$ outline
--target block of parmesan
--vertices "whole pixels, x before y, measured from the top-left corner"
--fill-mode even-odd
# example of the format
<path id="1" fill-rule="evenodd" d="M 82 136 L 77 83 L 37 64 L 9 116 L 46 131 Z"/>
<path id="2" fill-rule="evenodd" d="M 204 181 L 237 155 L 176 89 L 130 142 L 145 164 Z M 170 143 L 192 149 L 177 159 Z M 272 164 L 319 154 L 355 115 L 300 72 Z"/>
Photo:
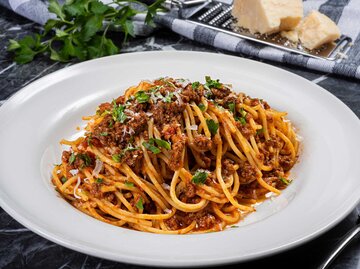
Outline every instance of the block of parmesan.
<path id="1" fill-rule="evenodd" d="M 283 31 L 279 34 L 283 37 L 286 38 L 292 42 L 294 43 L 298 43 L 299 38 L 298 36 L 298 32 L 295 28 L 295 30 L 287 31 Z"/>
<path id="2" fill-rule="evenodd" d="M 303 15 L 303 5 L 302 0 L 234 0 L 233 3 L 232 15 L 237 19 L 237 25 L 241 27 L 249 29 L 253 33 L 269 34 L 281 31 L 288 31 L 294 29 L 302 19 Z"/>
<path id="3" fill-rule="evenodd" d="M 318 48 L 324 44 L 334 41 L 339 38 L 341 34 L 340 30 L 336 24 L 330 18 L 323 14 L 317 11 L 312 11 L 301 23 L 298 28 L 299 38 L 303 46 L 309 49 L 313 49 Z"/>

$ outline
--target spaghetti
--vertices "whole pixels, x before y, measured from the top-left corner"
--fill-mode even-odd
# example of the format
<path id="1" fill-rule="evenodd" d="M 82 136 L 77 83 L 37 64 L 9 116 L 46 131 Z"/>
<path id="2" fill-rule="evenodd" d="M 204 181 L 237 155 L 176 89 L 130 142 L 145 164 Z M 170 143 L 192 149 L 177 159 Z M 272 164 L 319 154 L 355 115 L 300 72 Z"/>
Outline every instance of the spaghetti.
<path id="1" fill-rule="evenodd" d="M 110 103 L 104 103 L 99 106 L 95 115 L 82 118 L 88 121 L 85 131 L 85 135 L 73 141 L 62 140 L 61 143 L 69 148 L 63 151 L 61 164 L 55 166 L 52 173 L 52 181 L 59 193 L 76 208 L 101 221 L 118 226 L 154 233 L 173 234 L 198 233 L 223 230 L 226 226 L 237 223 L 247 214 L 255 210 L 254 204 L 263 200 L 271 193 L 278 194 L 291 182 L 288 178 L 290 170 L 297 161 L 299 149 L 299 143 L 293 127 L 285 117 L 287 113 L 274 110 L 262 99 L 251 98 L 241 93 L 235 94 L 229 86 L 207 76 L 204 84 L 181 79 L 164 78 L 153 81 L 143 81 L 138 86 L 127 88 L 126 93 Z"/>

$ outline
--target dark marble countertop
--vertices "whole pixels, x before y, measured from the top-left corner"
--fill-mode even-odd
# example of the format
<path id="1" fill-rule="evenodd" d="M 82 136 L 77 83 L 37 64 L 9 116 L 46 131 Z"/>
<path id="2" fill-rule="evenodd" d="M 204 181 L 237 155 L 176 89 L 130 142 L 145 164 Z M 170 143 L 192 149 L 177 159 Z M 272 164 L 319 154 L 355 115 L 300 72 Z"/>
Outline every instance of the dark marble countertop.
<path id="1" fill-rule="evenodd" d="M 21 225 L 0 208 L 0 268 L 141 268 L 143 267 L 113 262 L 89 256 L 60 246 L 37 235 Z M 39 26 L 0 7 L 0 105 L 14 93 L 27 84 L 41 77 L 64 67 L 70 64 L 54 63 L 42 57 L 27 65 L 18 65 L 13 62 L 5 47 L 8 38 L 16 38 L 37 30 Z M 317 268 L 327 256 L 342 236 L 355 225 L 359 215 L 360 205 L 358 205 L 345 219 L 329 231 L 317 238 L 297 248 L 269 257 L 250 262 L 225 266 L 225 268 L 259 268 L 276 266 L 276 268 L 293 268 L 294 266 L 302 268 Z M 269 62 L 268 63 L 290 71 L 316 83 L 335 95 L 351 108 L 358 117 L 360 117 L 360 81 L 302 69 L 297 67 Z M 131 40 L 123 46 L 122 53 L 128 53 L 140 51 L 163 50 L 186 50 L 207 51 L 217 53 L 228 53 L 186 39 L 165 29 L 161 29 L 148 37 L 141 37 Z M 357 237 L 337 259 L 330 267 L 339 269 L 360 268 L 360 241 Z M 238 57 L 247 57 L 242 54 Z"/>

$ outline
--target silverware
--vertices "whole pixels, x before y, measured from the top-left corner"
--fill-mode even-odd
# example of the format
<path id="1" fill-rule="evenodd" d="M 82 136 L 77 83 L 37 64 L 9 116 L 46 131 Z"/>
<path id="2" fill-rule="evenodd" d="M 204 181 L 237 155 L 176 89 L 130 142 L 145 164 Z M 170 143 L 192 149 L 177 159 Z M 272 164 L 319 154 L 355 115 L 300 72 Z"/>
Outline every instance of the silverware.
<path id="1" fill-rule="evenodd" d="M 168 9 L 172 10 L 177 9 L 179 12 L 179 17 L 187 21 L 198 25 L 245 39 L 253 41 L 283 50 L 319 59 L 325 59 L 333 61 L 346 58 L 346 54 L 352 45 L 352 40 L 350 37 L 343 35 L 334 43 L 327 44 L 318 49 L 310 50 L 304 48 L 299 44 L 292 43 L 278 34 L 268 35 L 252 34 L 247 30 L 236 26 L 235 19 L 231 16 L 232 5 L 227 4 L 212 0 L 191 0 L 187 1 L 173 0 L 166 0 L 164 6 Z M 185 16 L 183 11 L 188 8 L 196 6 L 198 7 Z"/>
<path id="2" fill-rule="evenodd" d="M 348 232 L 340 241 L 329 257 L 326 260 L 319 268 L 320 269 L 325 269 L 329 267 L 329 266 L 336 258 L 345 248 L 356 236 L 356 235 L 360 233 L 360 217 L 357 222 L 357 225 Z"/>

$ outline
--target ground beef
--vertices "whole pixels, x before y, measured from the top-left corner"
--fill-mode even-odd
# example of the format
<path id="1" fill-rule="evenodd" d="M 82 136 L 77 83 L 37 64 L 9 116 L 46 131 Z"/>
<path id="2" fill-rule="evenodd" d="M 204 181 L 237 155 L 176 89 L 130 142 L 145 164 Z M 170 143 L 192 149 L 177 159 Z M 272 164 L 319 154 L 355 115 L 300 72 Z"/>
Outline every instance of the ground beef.
<path id="1" fill-rule="evenodd" d="M 291 156 L 285 155 L 279 155 L 279 163 L 284 170 L 285 171 L 287 171 L 291 169 L 293 164 L 292 161 L 292 160 Z"/>
<path id="2" fill-rule="evenodd" d="M 233 161 L 230 159 L 223 159 L 222 162 L 222 172 L 224 176 L 230 176 L 234 174 L 236 170 L 235 171 L 234 165 L 234 161 Z"/>
<path id="3" fill-rule="evenodd" d="M 216 223 L 216 219 L 213 215 L 208 213 L 208 214 L 205 215 L 196 220 L 198 225 L 198 229 L 201 230 L 205 230 L 213 228 Z"/>
<path id="4" fill-rule="evenodd" d="M 190 182 L 189 182 L 187 183 L 186 183 L 184 191 L 184 195 L 189 198 L 191 198 L 195 197 L 196 193 L 196 188 L 194 184 Z"/>
<path id="5" fill-rule="evenodd" d="M 213 144 L 211 139 L 203 135 L 199 135 L 195 137 L 193 142 L 196 147 L 200 150 L 202 151 L 206 151 L 211 150 Z"/>
<path id="6" fill-rule="evenodd" d="M 170 169 L 174 171 L 179 169 L 179 168 L 183 166 L 182 156 L 185 145 L 186 139 L 183 135 L 176 135 L 178 134 L 171 136 L 172 144 L 172 148 L 170 152 L 171 156 L 171 159 L 169 165 Z"/>
<path id="7" fill-rule="evenodd" d="M 180 128 L 178 123 L 173 123 L 171 124 L 167 124 L 163 126 L 162 133 L 163 137 L 167 140 L 168 140 L 174 135 L 175 135 Z"/>
<path id="8" fill-rule="evenodd" d="M 126 123 L 126 125 L 134 131 L 134 135 L 136 135 L 147 129 L 147 117 L 145 113 L 141 111 L 132 117 L 131 120 Z"/>
<path id="9" fill-rule="evenodd" d="M 242 134 L 246 139 L 249 139 L 251 135 L 254 135 L 255 133 L 253 129 L 251 128 L 250 124 L 246 123 L 248 124 L 242 124 L 242 123 L 237 121 L 236 124 L 236 125 Z"/>
<path id="10" fill-rule="evenodd" d="M 201 98 L 204 94 L 204 92 L 203 87 L 199 87 L 199 88 L 195 90 L 193 89 L 191 84 L 190 84 L 186 86 L 181 93 L 181 97 L 184 102 L 189 103 L 193 101 L 198 104 L 201 100 Z"/>
<path id="11" fill-rule="evenodd" d="M 176 215 L 174 215 L 174 216 L 166 220 L 165 219 L 165 223 L 170 230 L 177 230 L 182 228 L 182 226 L 180 220 L 178 219 Z"/>
<path id="12" fill-rule="evenodd" d="M 239 163 L 239 168 L 237 171 L 240 178 L 240 182 L 243 184 L 247 184 L 256 180 L 257 178 L 257 176 L 256 169 L 253 167 L 247 162 L 241 162 L 243 163 Z"/>
<path id="13" fill-rule="evenodd" d="M 214 99 L 223 99 L 227 97 L 231 92 L 231 90 L 223 86 L 221 89 L 213 88 L 211 88 L 211 89 Z"/>
<path id="14" fill-rule="evenodd" d="M 199 153 L 200 160 L 201 159 L 204 163 L 204 165 L 200 166 L 205 169 L 209 169 L 211 165 L 211 160 L 212 162 L 211 158 L 204 153 L 200 152 L 202 153 Z"/>
<path id="15" fill-rule="evenodd" d="M 107 102 L 105 103 L 100 104 L 98 110 L 98 114 L 100 114 L 100 115 L 106 111 L 108 111 L 112 110 L 113 106 L 111 103 Z"/>
<path id="16" fill-rule="evenodd" d="M 124 156 L 122 157 L 121 162 L 124 162 L 130 167 L 134 170 L 134 172 L 138 174 L 141 170 L 142 166 L 143 155 L 143 151 L 139 149 L 138 150 L 130 151 L 126 151 Z"/>
<path id="17" fill-rule="evenodd" d="M 185 108 L 185 104 L 184 103 L 180 104 L 176 102 L 164 103 L 166 102 L 160 101 L 156 103 L 158 104 L 152 104 L 149 111 L 153 114 L 154 122 L 156 126 L 160 127 L 160 130 L 164 124 L 167 124 L 176 121 L 176 122 L 180 122 L 182 114 Z"/>

